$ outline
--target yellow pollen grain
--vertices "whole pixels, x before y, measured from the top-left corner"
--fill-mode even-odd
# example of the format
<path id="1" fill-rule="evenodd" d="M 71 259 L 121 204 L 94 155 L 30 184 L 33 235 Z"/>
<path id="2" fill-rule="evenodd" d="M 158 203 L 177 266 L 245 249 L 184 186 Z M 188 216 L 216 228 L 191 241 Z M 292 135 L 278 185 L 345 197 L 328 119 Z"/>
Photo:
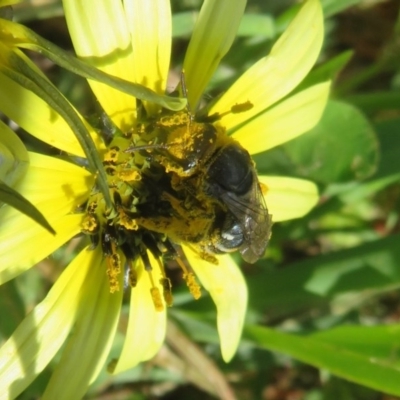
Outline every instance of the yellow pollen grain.
<path id="1" fill-rule="evenodd" d="M 128 216 L 125 212 L 121 210 L 120 213 L 120 217 L 119 224 L 129 230 L 138 230 L 138 225 L 136 221 Z"/>
<path id="2" fill-rule="evenodd" d="M 158 264 L 162 277 L 160 280 L 161 285 L 163 289 L 163 296 L 166 303 L 168 307 L 171 307 L 173 303 L 172 289 L 172 285 L 170 279 L 166 277 L 165 270 L 164 266 L 162 262 L 158 257 L 156 260 Z"/>
<path id="3" fill-rule="evenodd" d="M 155 309 L 158 312 L 160 312 L 164 310 L 164 308 L 161 296 L 160 291 L 157 287 L 152 287 L 150 290 L 151 295 Z"/>
<path id="4" fill-rule="evenodd" d="M 131 169 L 124 169 L 119 171 L 118 172 L 118 176 L 122 181 L 127 182 L 139 181 L 141 180 L 141 176 L 139 172 L 137 170 Z"/>
<path id="5" fill-rule="evenodd" d="M 98 225 L 96 219 L 93 215 L 86 215 L 84 218 L 81 226 L 83 231 L 88 233 L 92 233 L 93 232 L 97 229 Z"/>
<path id="6" fill-rule="evenodd" d="M 168 307 L 171 307 L 173 305 L 172 286 L 171 282 L 169 278 L 163 278 L 159 280 L 161 284 L 163 289 L 163 296 L 166 303 Z"/>
<path id="7" fill-rule="evenodd" d="M 196 300 L 200 298 L 201 296 L 201 288 L 197 282 L 195 276 L 192 272 L 187 273 L 183 274 L 183 278 L 185 281 L 188 287 L 190 292 L 194 298 Z"/>
<path id="8" fill-rule="evenodd" d="M 176 260 L 180 267 L 183 271 L 183 275 L 182 276 L 186 283 L 189 290 L 192 295 L 196 300 L 200 298 L 201 296 L 201 288 L 197 282 L 194 274 L 188 270 L 183 261 L 179 258 L 176 259 Z"/>
<path id="9" fill-rule="evenodd" d="M 119 151 L 116 149 L 111 149 L 105 153 L 104 158 L 104 162 L 117 162 L 118 158 Z"/>
<path id="10" fill-rule="evenodd" d="M 267 195 L 267 194 L 269 190 L 268 186 L 265 184 L 260 182 L 259 184 L 260 186 L 261 191 L 264 196 Z"/>
<path id="11" fill-rule="evenodd" d="M 90 213 L 95 213 L 96 210 L 98 205 L 97 201 L 93 201 L 88 205 L 87 210 L 87 212 Z"/>
<path id="12" fill-rule="evenodd" d="M 163 311 L 164 308 L 161 296 L 160 291 L 156 286 L 154 282 L 153 276 L 151 270 L 146 271 L 149 277 L 151 285 L 152 286 L 150 290 L 151 295 L 156 311 Z"/>
<path id="13" fill-rule="evenodd" d="M 121 265 L 120 258 L 118 253 L 112 253 L 111 255 L 107 255 L 106 259 L 107 261 L 107 275 L 109 280 L 110 288 L 110 293 L 115 293 L 113 292 L 119 291 L 119 275 L 121 272 Z"/>

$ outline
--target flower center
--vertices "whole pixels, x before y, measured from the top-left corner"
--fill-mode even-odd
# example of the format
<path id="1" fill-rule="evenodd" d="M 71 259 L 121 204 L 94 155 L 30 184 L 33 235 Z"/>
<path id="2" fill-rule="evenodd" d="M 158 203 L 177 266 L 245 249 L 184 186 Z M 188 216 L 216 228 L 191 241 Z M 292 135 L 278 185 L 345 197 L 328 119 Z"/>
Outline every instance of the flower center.
<path id="1" fill-rule="evenodd" d="M 129 131 L 124 133 L 117 131 L 113 136 L 103 160 L 114 209 L 108 210 L 102 195 L 95 186 L 88 200 L 82 231 L 90 237 L 93 248 L 100 245 L 106 258 L 111 293 L 119 289 L 119 276 L 124 268 L 127 272 L 126 282 L 134 288 L 138 278 L 135 269 L 136 262 L 140 257 L 152 284 L 151 295 L 157 311 L 162 309 L 162 295 L 167 305 L 172 305 L 171 283 L 165 272 L 164 264 L 174 259 L 183 271 L 183 277 L 195 299 L 200 297 L 200 289 L 185 259 L 181 257 L 175 245 L 184 244 L 194 249 L 201 258 L 217 264 L 214 254 L 247 249 L 245 219 L 251 219 L 245 204 L 253 198 L 253 187 L 259 184 L 249 155 L 240 145 L 226 135 L 222 127 L 194 121 L 188 112 L 181 111 L 174 113 L 163 113 L 156 118 L 140 122 Z M 161 282 L 154 282 L 148 251 L 153 255 L 161 272 Z"/>

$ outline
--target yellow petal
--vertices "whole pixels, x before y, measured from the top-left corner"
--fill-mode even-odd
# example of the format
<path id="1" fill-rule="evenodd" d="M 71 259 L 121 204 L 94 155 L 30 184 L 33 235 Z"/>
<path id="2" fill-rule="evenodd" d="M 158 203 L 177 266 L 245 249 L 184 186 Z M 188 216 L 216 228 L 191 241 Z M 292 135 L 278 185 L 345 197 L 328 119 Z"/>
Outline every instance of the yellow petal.
<path id="1" fill-rule="evenodd" d="M 0 153 L 1 157 L 0 168 L 0 179 L 8 185 L 12 186 L 27 172 L 29 161 L 28 153 L 24 145 L 17 135 L 6 125 L 0 120 L 0 135 L 1 139 L 0 146 Z"/>
<path id="2" fill-rule="evenodd" d="M 323 15 L 319 0 L 308 0 L 283 34 L 274 45 L 269 55 L 256 63 L 239 78 L 211 110 L 210 114 L 227 112 L 236 104 L 249 102 L 254 106 L 249 111 L 226 115 L 222 120 L 223 125 L 229 129 L 251 118 L 277 102 L 293 90 L 304 78 L 316 61 L 321 48 L 323 37 Z"/>
<path id="3" fill-rule="evenodd" d="M 202 259 L 187 246 L 183 246 L 184 253 L 189 262 L 205 289 L 209 291 L 217 309 L 217 326 L 220 339 L 221 351 L 224 361 L 229 362 L 234 355 L 238 347 L 242 332 L 246 312 L 248 295 L 246 283 L 240 269 L 229 255 L 218 256 L 219 265 L 212 264 Z"/>
<path id="4" fill-rule="evenodd" d="M 319 199 L 318 188 L 313 182 L 301 179 L 275 176 L 264 176 L 260 175 L 258 180 L 268 188 L 265 198 L 268 209 L 272 217 L 272 222 L 279 222 L 302 217 L 310 211 L 317 203 Z"/>
<path id="5" fill-rule="evenodd" d="M 254 119 L 248 122 L 232 135 L 244 147 L 248 150 L 250 154 L 256 154 L 277 146 L 295 138 L 311 129 L 317 124 L 320 119 L 326 104 L 329 92 L 330 82 L 315 85 L 296 94 L 283 101 L 276 106 L 261 114 Z"/>
<path id="6" fill-rule="evenodd" d="M 100 1 L 96 0 L 63 0 L 68 27 L 77 55 L 92 65 L 107 73 L 129 81 L 134 81 L 133 67 L 134 63 L 129 29 L 122 2 L 113 0 Z M 89 83 L 95 95 L 106 112 L 120 128 L 125 130 L 132 126 L 135 117 L 136 103 L 135 98 L 111 88 L 107 85 L 90 80 Z"/>
<path id="7" fill-rule="evenodd" d="M 131 66 L 134 76 L 134 82 L 141 84 L 151 89 L 160 94 L 164 93 L 168 76 L 171 48 L 172 29 L 170 4 L 170 0 L 150 0 L 144 1 L 124 0 L 125 11 L 131 36 L 132 45 L 135 63 Z M 146 109 L 153 113 L 158 109 L 148 103 Z"/>
<path id="8" fill-rule="evenodd" d="M 138 282 L 137 286 L 131 289 L 131 295 L 129 319 L 124 345 L 120 356 L 112 372 L 116 374 L 126 370 L 132 368 L 141 362 L 152 358 L 158 351 L 164 342 L 166 327 L 166 317 L 165 304 L 163 311 L 155 311 L 154 305 L 150 293 L 151 286 L 149 278 L 144 270 L 141 260 L 136 265 L 138 276 Z M 156 283 L 160 282 L 161 276 L 157 264 L 153 257 L 149 254 L 151 263 L 154 267 L 152 273 Z"/>
<path id="9" fill-rule="evenodd" d="M 4 75 L 0 71 L 0 110 L 11 119 L 24 129 L 34 136 L 50 145 L 69 153 L 84 157 L 84 152 L 72 131 L 63 118 L 57 113 L 43 100 L 32 92 L 24 88 Z"/>
<path id="10" fill-rule="evenodd" d="M 39 208 L 45 216 L 60 216 L 75 211 L 76 207 L 84 202 L 87 198 L 94 183 L 94 177 L 86 170 L 73 164 L 59 159 L 29 152 L 30 164 L 28 171 L 24 179 L 16 186 L 16 190 Z M 4 210 L 2 208 L 0 215 L 3 215 Z"/>
<path id="11" fill-rule="evenodd" d="M 58 279 L 46 297 L 21 323 L 10 338 L 0 349 L 0 385 L 4 398 L 16 398 L 48 364 L 62 345 L 69 334 L 74 323 L 77 311 L 83 306 L 80 292 L 83 285 L 87 285 L 91 280 L 92 259 L 94 252 L 83 251 L 75 258 Z"/>
<path id="12" fill-rule="evenodd" d="M 83 254 L 86 258 L 86 263 L 90 266 L 86 284 L 81 289 L 77 306 L 78 315 L 72 335 L 68 339 L 61 357 L 42 398 L 44 400 L 59 400 L 82 399 L 89 385 L 97 376 L 104 365 L 112 344 L 119 319 L 123 290 L 110 294 L 109 283 L 106 273 L 106 266 L 100 250 L 93 251 L 83 250 Z"/>
<path id="13" fill-rule="evenodd" d="M 52 235 L 45 230 L 41 226 L 24 215 L 20 213 L 13 218 L 8 219 L 1 228 L 0 235 L 0 285 L 14 278 L 51 254 L 70 239 L 80 232 L 80 226 L 82 218 L 80 215 L 68 215 L 57 219 L 49 217 L 48 221 L 58 234 Z M 13 224 L 18 225 L 14 232 L 8 232 L 7 228 Z"/>
<path id="14" fill-rule="evenodd" d="M 58 159 L 29 152 L 31 163 L 27 173 L 22 181 L 15 188 L 39 209 L 58 233 L 54 236 L 28 217 L 11 207 L 6 205 L 1 208 L 0 213 L 0 282 L 4 282 L 24 271 L 43 259 L 80 231 L 81 215 L 67 215 L 85 200 L 93 183 L 92 177 L 84 169 Z"/>
<path id="15" fill-rule="evenodd" d="M 192 108 L 196 110 L 196 106 L 212 75 L 218 66 L 220 61 L 230 48 L 237 32 L 242 15 L 246 4 L 246 0 L 236 0 L 233 2 L 230 0 L 206 0 L 203 4 L 196 22 L 192 36 L 185 56 L 184 65 L 185 76 L 188 93 L 188 101 Z"/>

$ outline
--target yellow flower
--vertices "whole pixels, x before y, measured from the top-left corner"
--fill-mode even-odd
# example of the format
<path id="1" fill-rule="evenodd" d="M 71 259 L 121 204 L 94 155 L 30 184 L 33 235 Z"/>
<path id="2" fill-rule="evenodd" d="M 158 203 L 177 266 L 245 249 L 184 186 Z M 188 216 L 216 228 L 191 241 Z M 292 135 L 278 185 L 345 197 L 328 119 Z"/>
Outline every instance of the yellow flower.
<path id="1" fill-rule="evenodd" d="M 215 204 L 207 193 L 202 198 L 189 192 L 206 176 L 202 171 L 206 168 L 198 158 L 191 160 L 201 166 L 182 165 L 188 156 L 196 152 L 207 131 L 213 140 L 224 141 L 255 155 L 303 134 L 317 123 L 324 109 L 330 83 L 322 83 L 285 98 L 303 79 L 317 59 L 323 38 L 323 19 L 319 0 L 308 0 L 269 54 L 254 65 L 213 105 L 205 122 L 199 122 L 186 111 L 170 113 L 147 101 L 140 105 L 134 98 L 98 82 L 90 81 L 91 88 L 116 129 L 110 143 L 103 141 L 84 120 L 102 155 L 115 208 L 109 210 L 95 184 L 95 177 L 83 167 L 57 158 L 31 153 L 29 171 L 16 189 L 41 210 L 58 234 L 53 236 L 26 217 L 9 207 L 0 209 L 0 284 L 13 279 L 53 252 L 76 235 L 84 232 L 91 240 L 91 244 L 81 251 L 66 268 L 43 301 L 30 313 L 0 350 L 0 387 L 6 388 L 13 399 L 39 374 L 64 344 L 63 352 L 42 399 L 81 398 L 105 364 L 116 330 L 121 307 L 124 264 L 128 266 L 128 281 L 131 285 L 129 322 L 121 355 L 109 368 L 116 374 L 153 357 L 163 343 L 166 326 L 166 307 L 171 301 L 170 282 L 161 263 L 162 254 L 173 257 L 181 266 L 186 283 L 195 297 L 200 294 L 192 269 L 217 306 L 217 322 L 223 359 L 230 360 L 237 349 L 244 321 L 247 302 L 247 288 L 239 268 L 228 254 L 214 255 L 207 250 L 220 248 L 221 233 L 208 247 L 203 243 L 212 230 L 209 224 L 215 217 Z M 159 93 L 166 91 L 171 45 L 171 18 L 169 0 L 160 0 L 116 2 L 112 0 L 63 0 L 70 32 L 78 55 L 105 72 L 148 87 Z M 184 62 L 185 78 L 190 109 L 195 110 L 211 76 L 233 41 L 246 1 L 206 1 L 201 10 Z M 0 69 L 0 110 L 34 136 L 71 155 L 85 157 L 83 152 L 67 123 L 40 98 L 8 78 Z M 265 200 L 274 222 L 303 216 L 318 200 L 316 187 L 310 182 L 290 178 L 259 176 L 259 180 L 266 189 Z M 184 256 L 176 255 L 171 242 L 182 245 Z M 189 198 L 189 205 L 175 197 L 183 192 Z M 229 214 L 230 207 L 218 205 L 219 213 Z"/>

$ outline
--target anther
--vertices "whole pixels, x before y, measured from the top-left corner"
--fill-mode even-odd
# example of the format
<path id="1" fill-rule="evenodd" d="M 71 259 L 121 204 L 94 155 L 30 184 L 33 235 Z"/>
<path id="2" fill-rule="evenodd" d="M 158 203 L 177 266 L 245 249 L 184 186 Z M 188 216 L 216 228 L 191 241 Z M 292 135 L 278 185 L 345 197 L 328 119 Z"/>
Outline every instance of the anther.
<path id="1" fill-rule="evenodd" d="M 179 257 L 175 259 L 183 271 L 183 275 L 182 276 L 185 281 L 188 288 L 193 297 L 197 300 L 201 297 L 201 288 L 199 284 L 197 282 L 194 274 L 188 270 L 182 260 Z"/>
<path id="2" fill-rule="evenodd" d="M 160 291 L 156 286 L 154 282 L 154 279 L 152 273 L 152 269 L 148 255 L 146 249 L 141 249 L 141 255 L 140 253 L 144 266 L 145 270 L 147 273 L 149 277 L 151 285 L 151 287 L 150 291 L 154 306 L 155 306 L 156 311 L 162 311 L 164 308 Z"/>
<path id="3" fill-rule="evenodd" d="M 113 292 L 119 291 L 119 279 L 118 277 L 121 272 L 121 264 L 120 257 L 118 253 L 114 252 L 106 257 L 107 263 L 107 273 L 109 281 L 110 287 L 110 293 L 115 293 Z"/>
<path id="4" fill-rule="evenodd" d="M 173 305 L 172 287 L 170 279 L 165 277 L 165 278 L 160 279 L 160 282 L 162 286 L 163 290 L 163 295 L 165 302 L 169 308 L 170 307 Z"/>
<path id="5" fill-rule="evenodd" d="M 156 287 L 152 287 L 150 290 L 151 295 L 153 302 L 156 311 L 160 312 L 164 310 L 164 308 L 162 300 L 159 289 Z"/>

